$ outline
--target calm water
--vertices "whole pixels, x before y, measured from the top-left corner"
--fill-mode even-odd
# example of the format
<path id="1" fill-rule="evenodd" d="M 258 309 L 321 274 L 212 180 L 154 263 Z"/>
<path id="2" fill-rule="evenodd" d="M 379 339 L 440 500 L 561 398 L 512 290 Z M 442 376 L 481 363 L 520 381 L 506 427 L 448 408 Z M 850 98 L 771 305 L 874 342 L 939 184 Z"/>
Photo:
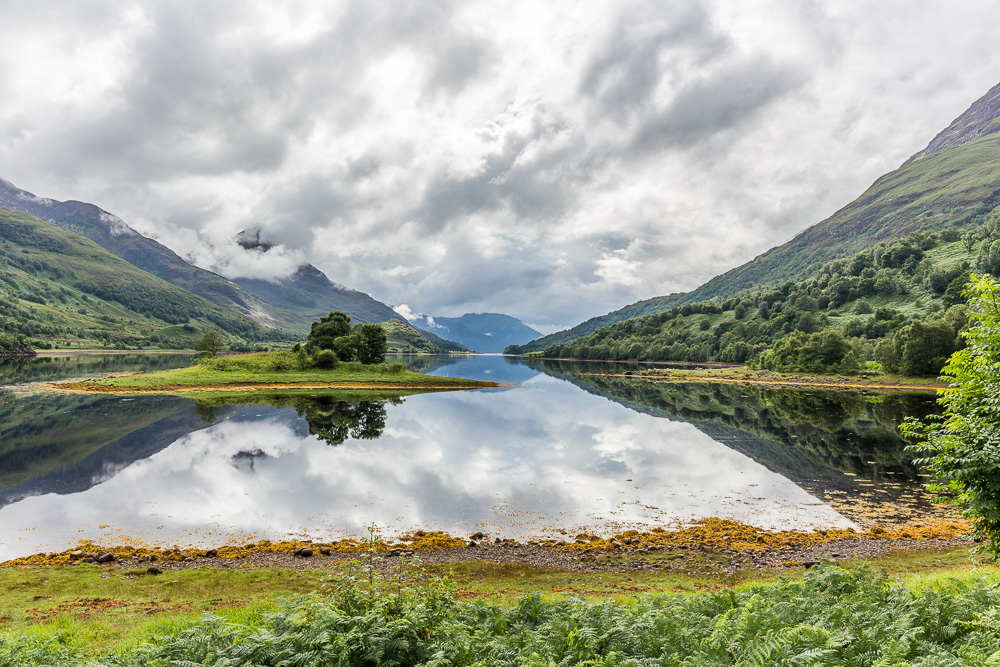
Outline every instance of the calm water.
<path id="1" fill-rule="evenodd" d="M 727 385 L 661 383 L 588 375 L 606 368 L 598 364 L 524 362 L 494 356 L 403 358 L 410 367 L 435 374 L 502 381 L 517 388 L 426 394 L 351 404 L 324 395 L 253 396 L 241 404 L 206 403 L 178 397 L 80 397 L 41 392 L 28 383 L 106 372 L 184 366 L 189 360 L 175 355 L 76 358 L 0 365 L 0 468 L 0 559 L 70 546 L 82 539 L 204 545 L 297 535 L 320 539 L 359 535 L 373 522 L 389 535 L 416 528 L 509 537 L 664 526 L 707 516 L 730 517 L 768 528 L 854 525 L 872 518 L 905 518 L 930 511 L 918 488 L 920 478 L 893 429 L 904 416 L 932 410 L 933 394 L 864 396 L 848 393 L 771 391 Z"/>

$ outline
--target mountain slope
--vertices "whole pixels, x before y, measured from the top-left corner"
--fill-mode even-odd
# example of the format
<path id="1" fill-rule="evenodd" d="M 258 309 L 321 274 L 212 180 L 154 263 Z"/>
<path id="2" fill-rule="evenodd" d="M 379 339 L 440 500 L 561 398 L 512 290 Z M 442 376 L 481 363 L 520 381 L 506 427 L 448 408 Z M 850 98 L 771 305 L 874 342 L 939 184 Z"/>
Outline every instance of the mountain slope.
<path id="1" fill-rule="evenodd" d="M 87 237 L 108 251 L 137 267 L 218 305 L 238 312 L 266 326 L 286 328 L 301 333 L 306 332 L 314 319 L 333 310 L 342 310 L 358 322 L 373 323 L 389 319 L 401 319 L 392 309 L 364 293 L 334 283 L 312 265 L 302 265 L 293 276 L 278 282 L 249 279 L 232 281 L 210 271 L 191 265 L 167 247 L 138 233 L 119 218 L 92 204 L 75 201 L 61 202 L 36 196 L 0 178 L 0 205 L 25 212 Z M 245 238 L 239 241 L 246 247 Z"/>
<path id="2" fill-rule="evenodd" d="M 536 338 L 541 334 L 517 319 L 508 315 L 496 313 L 468 313 L 456 318 L 436 317 L 424 316 L 410 323 L 418 328 L 457 342 L 472 350 L 482 353 L 499 353 L 510 345 L 520 345 Z"/>
<path id="3" fill-rule="evenodd" d="M 386 332 L 389 353 L 397 354 L 401 353 L 444 354 L 451 352 L 468 352 L 466 348 L 459 344 L 442 338 L 432 333 L 422 331 L 403 321 L 393 319 L 378 323 Z"/>
<path id="4" fill-rule="evenodd" d="M 25 213 L 0 207 L 0 328 L 8 332 L 61 342 L 99 341 L 105 344 L 132 347 L 162 342 L 176 337 L 191 338 L 200 328 L 215 327 L 232 337 L 250 341 L 285 340 L 288 334 L 263 326 L 243 315 L 221 307 L 141 270 L 80 235 Z"/>
<path id="5" fill-rule="evenodd" d="M 140 234 L 119 218 L 94 205 L 77 201 L 61 202 L 36 196 L 0 178 L 0 205 L 25 212 L 86 237 L 114 255 L 141 269 L 218 305 L 243 314 L 266 326 L 302 325 L 298 317 L 268 304 L 239 286 L 214 273 L 191 265 L 171 250 L 154 240 Z"/>
<path id="6" fill-rule="evenodd" d="M 275 281 L 246 278 L 233 279 L 235 283 L 270 303 L 279 304 L 310 322 L 333 311 L 340 310 L 350 316 L 353 322 L 376 323 L 391 319 L 404 320 L 395 311 L 367 294 L 330 281 L 326 275 L 311 264 L 300 265 L 291 277 Z"/>
<path id="7" fill-rule="evenodd" d="M 691 292 L 659 297 L 641 301 L 522 346 L 521 351 L 541 350 L 553 344 L 563 344 L 593 333 L 603 327 L 635 317 L 663 312 L 673 307 L 727 297 L 745 289 L 799 278 L 831 259 L 850 256 L 879 242 L 903 237 L 915 231 L 978 226 L 1000 202 L 1000 88 L 999 84 L 977 101 L 924 149 L 913 156 L 899 168 L 882 176 L 858 198 L 823 221 L 808 228 L 786 243 L 771 249 L 751 261 L 714 278 Z"/>

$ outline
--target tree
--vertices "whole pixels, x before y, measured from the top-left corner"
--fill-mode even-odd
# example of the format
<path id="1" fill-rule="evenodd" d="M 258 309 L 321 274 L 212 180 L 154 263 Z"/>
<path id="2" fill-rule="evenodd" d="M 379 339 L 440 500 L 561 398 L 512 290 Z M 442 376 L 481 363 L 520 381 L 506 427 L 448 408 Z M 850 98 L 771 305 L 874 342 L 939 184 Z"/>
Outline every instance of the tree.
<path id="1" fill-rule="evenodd" d="M 974 535 L 987 541 L 985 547 L 995 559 L 1000 555 L 1000 403 L 997 399 L 1000 394 L 1000 285 L 990 277 L 973 275 L 965 293 L 969 300 L 970 326 L 965 333 L 966 347 L 952 354 L 942 373 L 949 382 L 949 387 L 939 391 L 938 403 L 944 408 L 944 414 L 937 419 L 924 422 L 909 419 L 900 427 L 905 436 L 915 439 L 914 449 L 928 455 L 918 461 L 936 478 L 929 488 L 951 503 L 963 506 L 963 514 L 971 520 Z"/>
<path id="2" fill-rule="evenodd" d="M 354 335 L 358 337 L 357 350 L 357 360 L 364 364 L 379 364 L 384 361 L 387 350 L 387 337 L 384 329 L 379 324 L 359 324 L 354 327 Z"/>
<path id="3" fill-rule="evenodd" d="M 310 332 L 307 337 L 306 350 L 311 353 L 325 349 L 335 350 L 335 340 L 350 335 L 351 331 L 350 317 L 342 311 L 334 311 L 312 323 Z M 342 361 L 350 361 L 341 357 Z"/>
<path id="4" fill-rule="evenodd" d="M 208 329 L 196 343 L 196 350 L 201 356 L 208 357 L 214 357 L 224 349 L 224 342 L 220 334 L 214 329 Z"/>

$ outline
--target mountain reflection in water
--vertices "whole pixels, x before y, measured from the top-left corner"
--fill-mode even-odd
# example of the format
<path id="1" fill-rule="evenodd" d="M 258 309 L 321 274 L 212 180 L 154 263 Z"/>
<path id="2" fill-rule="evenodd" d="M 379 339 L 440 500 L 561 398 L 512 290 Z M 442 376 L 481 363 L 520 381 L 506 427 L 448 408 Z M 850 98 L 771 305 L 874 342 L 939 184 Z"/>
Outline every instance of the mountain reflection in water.
<path id="1" fill-rule="evenodd" d="M 84 538 L 221 544 L 230 540 L 306 534 L 319 538 L 360 533 L 373 522 L 391 531 L 417 527 L 518 537 L 549 532 L 649 527 L 710 516 L 730 517 L 767 527 L 850 525 L 848 503 L 823 503 L 877 486 L 887 506 L 903 497 L 899 488 L 912 488 L 920 477 L 892 429 L 904 413 L 927 411 L 926 396 L 883 399 L 760 391 L 726 385 L 671 385 L 582 374 L 589 366 L 479 357 L 408 358 L 406 363 L 439 374 L 517 382 L 522 388 L 383 397 L 365 402 L 331 395 L 249 395 L 227 403 L 167 397 L 114 398 L 0 393 L 0 409 L 21 425 L 12 432 L 5 421 L 0 432 L 0 461 L 23 460 L 17 479 L 0 488 L 1 559 L 45 549 L 61 548 Z M 46 443 L 59 441 L 57 456 L 45 458 Z M 17 435 L 15 447 L 7 447 L 7 432 Z M 101 419 L 84 418 L 97 409 Z"/>

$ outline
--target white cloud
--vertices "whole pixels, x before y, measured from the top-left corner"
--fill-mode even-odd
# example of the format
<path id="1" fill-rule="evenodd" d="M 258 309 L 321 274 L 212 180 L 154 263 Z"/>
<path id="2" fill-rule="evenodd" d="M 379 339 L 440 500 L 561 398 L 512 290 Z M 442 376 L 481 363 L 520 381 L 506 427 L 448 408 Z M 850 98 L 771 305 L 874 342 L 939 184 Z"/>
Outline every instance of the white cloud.
<path id="1" fill-rule="evenodd" d="M 84 3 L 15 3 L 6 9 L 0 33 L 0 176 L 42 196 L 93 202 L 200 264 L 233 275 L 280 275 L 309 260 L 337 280 L 379 298 L 443 316 L 480 311 L 508 312 L 543 329 L 571 324 L 642 298 L 688 289 L 794 235 L 854 198 L 878 176 L 900 164 L 998 80 L 1000 53 L 993 46 L 1000 9 L 989 0 L 913 5 L 900 0 L 872 3 L 748 1 L 485 3 L 439 1 L 388 6 L 375 3 L 148 3 L 94 0 Z M 285 248 L 282 253 L 248 254 L 231 242 L 236 232 L 258 225 Z"/>

